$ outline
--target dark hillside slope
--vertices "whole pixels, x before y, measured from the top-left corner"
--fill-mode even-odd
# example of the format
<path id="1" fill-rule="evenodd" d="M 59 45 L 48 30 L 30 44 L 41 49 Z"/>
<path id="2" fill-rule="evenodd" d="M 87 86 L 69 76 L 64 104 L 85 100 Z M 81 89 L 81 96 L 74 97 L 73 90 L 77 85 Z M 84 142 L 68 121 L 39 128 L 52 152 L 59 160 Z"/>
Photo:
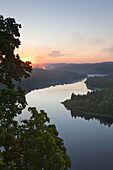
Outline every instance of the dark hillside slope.
<path id="1" fill-rule="evenodd" d="M 29 78 L 25 79 L 23 79 L 21 83 L 17 83 L 16 81 L 16 86 L 20 85 L 22 88 L 26 90 L 26 92 L 28 92 L 34 89 L 36 89 L 48 87 L 52 85 L 65 84 L 66 84 L 78 81 L 83 79 L 88 76 L 87 75 L 73 72 L 69 71 L 63 71 L 59 70 L 61 71 L 55 70 L 46 70 L 35 68 L 31 74 Z"/>

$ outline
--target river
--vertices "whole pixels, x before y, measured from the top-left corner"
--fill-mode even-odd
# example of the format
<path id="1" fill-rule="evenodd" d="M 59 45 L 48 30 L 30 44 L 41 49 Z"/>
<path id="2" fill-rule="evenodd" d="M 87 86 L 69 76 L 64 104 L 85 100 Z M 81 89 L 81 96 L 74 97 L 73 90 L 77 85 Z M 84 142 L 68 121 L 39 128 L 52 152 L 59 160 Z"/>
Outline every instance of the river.
<path id="1" fill-rule="evenodd" d="M 79 94 L 86 94 L 89 90 L 86 86 L 83 79 L 83 81 L 74 83 L 73 84 L 63 85 L 58 85 L 56 86 L 43 89 L 37 90 L 32 91 L 26 95 L 27 103 L 28 101 L 28 106 L 32 106 L 37 108 L 37 110 L 41 110 L 42 109 L 46 111 L 51 120 L 52 121 L 50 122 L 55 124 L 59 133 L 59 136 L 63 138 L 68 153 L 72 161 L 72 170 L 112 170 L 113 168 L 113 126 L 112 124 L 109 128 L 107 125 L 102 124 L 97 120 L 93 119 L 88 121 L 83 118 L 79 117 L 72 117 L 70 111 L 65 108 L 61 103 L 63 101 L 70 98 L 72 93 Z M 29 118 L 30 115 L 26 112 L 26 108 L 23 113 L 19 118 L 19 119 L 24 118 Z"/>

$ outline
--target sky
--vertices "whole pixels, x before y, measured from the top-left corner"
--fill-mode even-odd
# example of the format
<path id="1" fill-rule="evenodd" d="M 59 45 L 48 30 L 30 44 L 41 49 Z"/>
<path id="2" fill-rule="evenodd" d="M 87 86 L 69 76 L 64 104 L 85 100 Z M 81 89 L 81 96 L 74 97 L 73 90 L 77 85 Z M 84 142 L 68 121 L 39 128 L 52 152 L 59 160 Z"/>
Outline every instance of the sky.
<path id="1" fill-rule="evenodd" d="M 20 30 L 21 36 L 20 38 L 21 42 L 21 46 L 17 49 L 15 53 L 19 53 L 22 60 L 30 60 L 33 64 L 46 63 L 93 63 L 97 62 L 113 61 L 113 0 L 0 0 L 0 15 L 2 15 L 6 18 L 7 17 L 15 18 L 16 22 L 22 25 L 22 29 Z"/>

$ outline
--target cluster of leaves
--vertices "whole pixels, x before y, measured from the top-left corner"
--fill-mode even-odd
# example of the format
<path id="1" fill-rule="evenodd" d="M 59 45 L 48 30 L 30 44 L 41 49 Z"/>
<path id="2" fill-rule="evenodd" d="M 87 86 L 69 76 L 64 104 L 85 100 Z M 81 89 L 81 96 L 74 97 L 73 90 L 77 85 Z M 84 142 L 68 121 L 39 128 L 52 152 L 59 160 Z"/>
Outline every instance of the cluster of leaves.
<path id="1" fill-rule="evenodd" d="M 31 62 L 25 62 L 21 61 L 19 55 L 14 55 L 14 50 L 19 47 L 20 43 L 18 37 L 20 36 L 19 31 L 20 25 L 16 23 L 14 19 L 8 18 L 4 19 L 3 16 L 0 16 L 0 83 L 6 85 L 5 89 L 0 90 L 0 170 L 13 169 L 18 169 L 16 170 L 25 169 L 51 169 L 55 170 L 64 169 L 68 169 L 71 165 L 70 157 L 66 154 L 66 150 L 62 139 L 58 137 L 58 133 L 56 129 L 55 125 L 49 124 L 49 119 L 44 111 L 39 112 L 34 108 L 29 108 L 30 113 L 31 111 L 31 116 L 29 120 L 25 120 L 19 123 L 13 118 L 22 112 L 22 110 L 26 107 L 27 103 L 25 97 L 25 91 L 18 87 L 16 91 L 12 80 L 20 81 L 23 77 L 27 78 L 32 70 L 31 65 L 30 67 Z"/>
<path id="2" fill-rule="evenodd" d="M 29 112 L 30 111 L 32 116 L 31 116 L 29 120 L 23 120 L 21 125 L 18 125 L 16 121 L 13 121 L 13 125 L 12 126 L 7 128 L 7 133 L 2 132 L 4 133 L 1 134 L 2 138 L 0 145 L 4 147 L 4 150 L 2 154 L 3 161 L 1 165 L 0 166 L 2 169 L 5 168 L 9 168 L 12 164 L 12 162 L 16 164 L 12 165 L 17 169 L 37 169 L 41 170 L 42 168 L 45 169 L 51 169 L 55 170 L 64 169 L 68 169 L 69 166 L 70 168 L 70 159 L 68 155 L 66 154 L 66 150 L 64 146 L 63 140 L 59 137 L 58 138 L 58 133 L 56 129 L 55 125 L 48 124 L 46 123 L 50 121 L 46 114 L 42 109 L 39 114 L 35 107 L 33 108 L 29 108 Z"/>
<path id="3" fill-rule="evenodd" d="M 113 117 L 113 90 L 109 90 L 107 89 L 99 91 L 88 92 L 87 95 L 76 95 L 72 94 L 71 99 L 72 100 L 68 100 L 64 102 L 64 105 L 68 108 L 72 110 L 73 110 L 77 111 L 76 110 L 87 113 L 96 113 L 100 115 L 104 115 L 109 117 Z"/>
<path id="4" fill-rule="evenodd" d="M 18 39 L 19 35 L 20 37 L 19 28 L 21 28 L 21 25 L 17 24 L 13 18 L 8 18 L 4 19 L 3 16 L 0 16 L 0 83 L 7 85 L 8 88 L 13 88 L 14 86 L 12 82 L 12 78 L 13 79 L 17 81 L 21 81 L 21 80 L 24 76 L 25 78 L 29 77 L 29 72 L 33 71 L 32 70 L 32 67 L 29 65 L 32 63 L 28 62 L 23 62 L 20 58 L 18 54 L 16 56 L 14 53 L 15 48 L 18 48 L 20 44 L 20 40 Z"/>

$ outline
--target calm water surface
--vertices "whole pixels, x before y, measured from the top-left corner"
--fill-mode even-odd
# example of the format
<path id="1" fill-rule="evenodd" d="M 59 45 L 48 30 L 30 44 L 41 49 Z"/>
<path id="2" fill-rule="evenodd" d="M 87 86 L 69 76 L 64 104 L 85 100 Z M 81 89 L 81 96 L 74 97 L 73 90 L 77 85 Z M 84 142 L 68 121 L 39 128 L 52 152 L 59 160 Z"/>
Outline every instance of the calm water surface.
<path id="1" fill-rule="evenodd" d="M 88 121 L 82 118 L 76 118 L 71 116 L 70 111 L 66 110 L 66 108 L 60 103 L 63 101 L 70 98 L 72 93 L 72 92 L 76 94 L 86 94 L 88 90 L 86 86 L 82 80 L 81 82 L 79 82 L 67 85 L 60 85 L 39 90 L 35 90 L 31 92 L 26 95 L 28 104 L 30 106 L 35 106 L 38 110 L 42 109 L 46 111 L 51 120 L 51 123 L 55 123 L 56 127 L 59 132 L 59 136 L 63 138 L 68 153 L 72 161 L 72 170 L 113 170 L 113 125 L 110 127 L 104 125 L 99 123 L 99 121 L 94 119 Z M 23 113 L 19 118 L 21 119 L 21 117 L 25 118 L 29 118 L 29 113 L 28 115 L 25 109 Z"/>

